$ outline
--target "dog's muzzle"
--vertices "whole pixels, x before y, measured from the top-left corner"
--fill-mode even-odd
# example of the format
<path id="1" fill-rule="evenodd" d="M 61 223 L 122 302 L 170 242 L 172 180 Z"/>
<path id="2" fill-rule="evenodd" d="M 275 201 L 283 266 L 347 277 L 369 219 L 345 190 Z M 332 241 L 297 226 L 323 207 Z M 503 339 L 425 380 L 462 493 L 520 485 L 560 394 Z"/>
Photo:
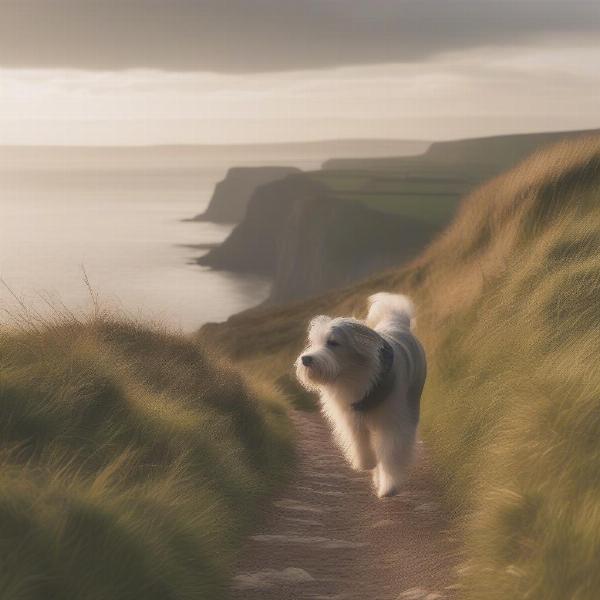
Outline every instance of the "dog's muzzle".
<path id="1" fill-rule="evenodd" d="M 302 357 L 301 355 L 301 360 L 302 364 L 306 367 L 310 367 L 313 364 L 314 360 L 312 356 L 308 355 L 303 355 Z"/>

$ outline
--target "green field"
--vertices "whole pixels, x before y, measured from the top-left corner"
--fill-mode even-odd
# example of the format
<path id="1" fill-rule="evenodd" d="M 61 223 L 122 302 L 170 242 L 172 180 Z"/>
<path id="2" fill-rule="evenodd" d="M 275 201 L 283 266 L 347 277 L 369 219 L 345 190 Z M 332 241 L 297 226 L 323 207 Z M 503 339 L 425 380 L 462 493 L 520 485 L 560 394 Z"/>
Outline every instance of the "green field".
<path id="1" fill-rule="evenodd" d="M 454 214 L 462 196 L 473 187 L 473 182 L 469 180 L 444 176 L 436 177 L 433 173 L 429 176 L 392 176 L 386 172 L 324 170 L 310 173 L 311 178 L 325 185 L 331 191 L 334 198 L 358 203 L 378 211 L 417 219 L 439 228 L 448 223 Z"/>
<path id="2" fill-rule="evenodd" d="M 562 143 L 536 154 L 506 174 L 478 188 L 464 202 L 450 228 L 412 265 L 384 273 L 353 287 L 289 307 L 250 311 L 204 331 L 221 349 L 256 371 L 262 367 L 293 389 L 292 361 L 303 346 L 307 321 L 316 314 L 364 314 L 367 296 L 379 290 L 409 293 L 416 301 L 418 330 L 428 353 L 429 375 L 424 394 L 421 433 L 427 443 L 429 455 L 464 538 L 465 562 L 459 574 L 465 600 L 596 600 L 600 586 L 600 368 L 600 136 Z"/>
<path id="3" fill-rule="evenodd" d="M 44 322 L 37 319 L 16 322 L 12 329 L 0 328 L 0 546 L 3 559 L 0 568 L 0 597 L 9 600 L 97 600 L 130 598 L 216 600 L 223 598 L 240 540 L 258 517 L 258 504 L 285 480 L 292 458 L 291 435 L 282 398 L 269 386 L 250 381 L 232 366 L 197 343 L 152 326 L 100 316 L 80 321 L 71 316 Z"/>

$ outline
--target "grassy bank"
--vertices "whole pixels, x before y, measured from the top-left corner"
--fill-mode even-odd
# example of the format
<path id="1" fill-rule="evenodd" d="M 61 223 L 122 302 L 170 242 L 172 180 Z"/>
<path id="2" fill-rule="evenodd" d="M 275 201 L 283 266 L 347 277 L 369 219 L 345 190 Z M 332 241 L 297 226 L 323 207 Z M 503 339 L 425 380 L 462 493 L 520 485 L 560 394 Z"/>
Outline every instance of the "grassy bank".
<path id="1" fill-rule="evenodd" d="M 0 598 L 13 600 L 62 599 L 219 599 L 223 596 L 238 542 L 256 516 L 258 503 L 284 478 L 291 461 L 290 434 L 282 400 L 273 390 L 248 380 L 226 362 L 186 338 L 130 322 L 98 317 L 82 322 L 72 318 L 0 330 L 0 552 Z"/>
<path id="2" fill-rule="evenodd" d="M 600 161 L 600 138 L 564 142 L 538 154 L 472 193 L 462 205 L 454 223 L 416 262 L 404 269 L 381 274 L 357 286 L 311 301 L 277 310 L 253 310 L 232 319 L 224 326 L 207 328 L 206 333 L 238 360 L 269 365 L 282 380 L 292 382 L 289 364 L 302 345 L 307 320 L 316 313 L 363 314 L 366 295 L 379 290 L 404 291 L 414 296 L 418 307 L 418 331 L 429 353 L 430 373 L 424 396 L 422 429 L 433 463 L 464 532 L 467 561 L 461 575 L 465 598 L 472 600 L 538 599 L 543 600 L 594 600 L 600 583 L 600 477 Z"/>

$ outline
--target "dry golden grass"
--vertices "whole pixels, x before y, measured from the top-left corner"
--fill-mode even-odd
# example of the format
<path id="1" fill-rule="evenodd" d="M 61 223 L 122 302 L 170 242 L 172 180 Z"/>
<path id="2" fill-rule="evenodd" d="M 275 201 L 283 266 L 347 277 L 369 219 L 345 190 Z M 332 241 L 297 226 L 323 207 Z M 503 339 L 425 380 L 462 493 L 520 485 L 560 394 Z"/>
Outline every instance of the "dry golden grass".
<path id="1" fill-rule="evenodd" d="M 424 395 L 422 433 L 450 504 L 464 529 L 468 561 L 463 570 L 464 597 L 473 600 L 531 599 L 536 600 L 596 600 L 600 584 L 600 333 L 600 137 L 564 142 L 539 153 L 478 189 L 464 202 L 455 221 L 416 262 L 401 270 L 386 272 L 351 288 L 318 299 L 279 309 L 250 311 L 231 319 L 226 325 L 207 327 L 204 332 L 238 361 L 267 365 L 266 371 L 292 386 L 291 361 L 302 345 L 307 319 L 320 312 L 362 315 L 367 295 L 380 290 L 407 292 L 418 305 L 418 331 L 429 353 L 430 372 Z"/>

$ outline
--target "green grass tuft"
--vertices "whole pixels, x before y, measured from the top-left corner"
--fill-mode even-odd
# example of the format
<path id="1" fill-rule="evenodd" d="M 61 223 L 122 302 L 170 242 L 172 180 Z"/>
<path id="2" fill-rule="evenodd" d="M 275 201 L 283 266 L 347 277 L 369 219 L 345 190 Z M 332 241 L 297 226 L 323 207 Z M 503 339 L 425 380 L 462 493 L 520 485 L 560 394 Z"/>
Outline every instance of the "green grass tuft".
<path id="1" fill-rule="evenodd" d="M 155 599 L 218 599 L 224 597 L 229 573 L 240 539 L 257 516 L 258 503 L 284 480 L 292 459 L 291 436 L 282 399 L 272 388 L 248 380 L 228 363 L 189 339 L 131 322 L 99 317 L 83 323 L 71 318 L 0 331 L 0 555 L 0 598 L 17 600 L 134 598 Z"/>

